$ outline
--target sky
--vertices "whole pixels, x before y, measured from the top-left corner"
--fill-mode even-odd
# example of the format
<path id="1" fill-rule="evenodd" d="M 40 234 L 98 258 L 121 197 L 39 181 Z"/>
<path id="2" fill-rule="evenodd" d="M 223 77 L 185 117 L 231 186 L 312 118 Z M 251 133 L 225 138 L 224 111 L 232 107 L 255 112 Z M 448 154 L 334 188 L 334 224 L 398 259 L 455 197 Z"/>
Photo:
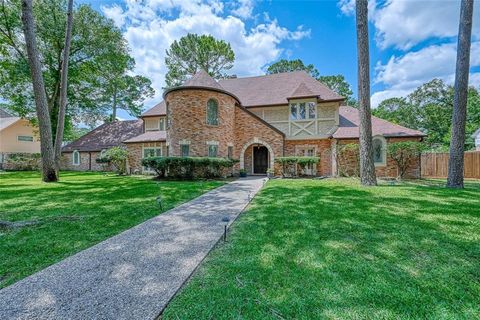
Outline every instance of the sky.
<path id="1" fill-rule="evenodd" d="M 269 1 L 243 0 L 238 1 L 200 0 L 83 0 L 79 3 L 89 3 L 94 8 L 113 20 L 123 32 L 136 62 L 135 72 L 151 79 L 156 92 L 154 98 L 144 101 L 146 109 L 161 101 L 164 78 L 167 71 L 164 61 L 166 51 L 172 42 L 189 33 L 208 34 L 230 43 L 236 55 L 234 66 L 229 72 L 240 77 L 262 75 L 269 65 L 281 59 L 301 59 L 307 64 L 313 64 L 322 75 L 342 74 L 351 85 L 356 96 L 357 89 L 357 66 L 354 0 L 296 1 L 273 0 Z M 433 1 L 393 0 L 369 1 L 369 21 L 372 107 L 376 107 L 383 100 L 392 97 L 406 96 L 420 85 L 434 78 L 440 78 L 452 85 L 454 80 L 460 1 L 440 0 Z M 480 89 L 480 1 L 476 1 L 474 9 L 471 55 L 470 84 Z M 132 118 L 125 112 L 120 112 L 119 117 L 125 119 Z"/>

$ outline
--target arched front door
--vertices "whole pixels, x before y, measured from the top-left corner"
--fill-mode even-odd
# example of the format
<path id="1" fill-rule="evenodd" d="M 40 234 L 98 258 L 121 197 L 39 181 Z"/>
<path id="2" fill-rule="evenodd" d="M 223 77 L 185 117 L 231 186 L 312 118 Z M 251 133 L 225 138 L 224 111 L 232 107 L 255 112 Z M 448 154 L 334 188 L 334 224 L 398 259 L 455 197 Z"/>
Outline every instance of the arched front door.
<path id="1" fill-rule="evenodd" d="M 269 163 L 269 154 L 268 150 L 265 146 L 261 145 L 257 145 L 253 146 L 253 173 L 256 174 L 266 174 L 267 172 L 268 167 Z"/>

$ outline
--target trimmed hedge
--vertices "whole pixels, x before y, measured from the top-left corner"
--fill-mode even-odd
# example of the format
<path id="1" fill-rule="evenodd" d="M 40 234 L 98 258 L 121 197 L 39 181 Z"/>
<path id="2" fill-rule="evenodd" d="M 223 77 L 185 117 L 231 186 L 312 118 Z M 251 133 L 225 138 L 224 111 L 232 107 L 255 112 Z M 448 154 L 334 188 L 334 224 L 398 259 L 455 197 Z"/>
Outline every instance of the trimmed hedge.
<path id="1" fill-rule="evenodd" d="M 290 176 L 294 177 L 299 175 L 298 172 L 302 172 L 305 167 L 310 164 L 315 164 L 320 161 L 320 157 L 306 156 L 289 156 L 287 157 L 279 157 L 275 159 L 275 163 L 276 162 L 282 165 L 282 175 L 285 177 Z"/>
<path id="2" fill-rule="evenodd" d="M 237 161 L 232 159 L 203 157 L 151 157 L 142 159 L 142 165 L 153 169 L 160 178 L 164 177 L 185 179 L 204 178 L 214 178 L 225 177 L 227 169 L 232 168 Z"/>
<path id="3" fill-rule="evenodd" d="M 31 154 L 27 153 L 13 153 L 5 155 L 5 160 L 3 169 L 8 170 L 31 171 L 39 170 L 41 163 L 41 153 L 35 153 Z"/>

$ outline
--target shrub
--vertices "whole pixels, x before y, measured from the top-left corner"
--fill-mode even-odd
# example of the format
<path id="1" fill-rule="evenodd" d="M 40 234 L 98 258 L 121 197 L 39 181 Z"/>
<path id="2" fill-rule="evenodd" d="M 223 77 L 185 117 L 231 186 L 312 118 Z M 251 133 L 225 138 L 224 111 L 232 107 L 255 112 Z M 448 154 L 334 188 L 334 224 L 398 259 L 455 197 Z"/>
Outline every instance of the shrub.
<path id="1" fill-rule="evenodd" d="M 97 163 L 105 164 L 106 169 L 106 165 L 110 164 L 114 167 L 116 172 L 120 175 L 126 173 L 126 162 L 128 154 L 127 150 L 121 147 L 112 147 L 105 152 L 104 155 L 96 159 Z"/>
<path id="2" fill-rule="evenodd" d="M 17 170 L 26 171 L 39 170 L 41 161 L 41 155 L 38 153 L 29 154 L 25 153 L 16 153 L 12 154 L 8 154 L 5 159 L 4 170 Z"/>
<path id="3" fill-rule="evenodd" d="M 216 178 L 225 176 L 225 169 L 230 168 L 237 162 L 236 160 L 221 158 L 197 157 L 150 157 L 142 160 L 142 165 L 150 168 L 154 170 L 158 177 L 166 177 L 183 179 L 206 178 Z"/>
<path id="4" fill-rule="evenodd" d="M 397 166 L 398 170 L 398 175 L 397 179 L 402 179 L 406 172 L 409 167 L 414 160 L 419 158 L 425 147 L 423 143 L 412 141 L 405 141 L 401 142 L 391 143 L 387 145 L 387 152 L 390 157 L 394 160 Z"/>
<path id="5" fill-rule="evenodd" d="M 359 177 L 360 171 L 359 145 L 355 143 L 350 143 L 342 145 L 337 143 L 337 153 L 336 157 L 338 172 L 339 175 L 343 177 Z"/>
<path id="6" fill-rule="evenodd" d="M 279 157 L 275 159 L 276 162 L 282 165 L 282 174 L 285 178 L 285 176 L 293 176 L 291 177 L 298 176 L 298 171 L 302 172 L 305 169 L 307 165 L 314 164 L 318 163 L 320 159 L 319 157 L 298 156 L 290 156 L 288 157 Z"/>

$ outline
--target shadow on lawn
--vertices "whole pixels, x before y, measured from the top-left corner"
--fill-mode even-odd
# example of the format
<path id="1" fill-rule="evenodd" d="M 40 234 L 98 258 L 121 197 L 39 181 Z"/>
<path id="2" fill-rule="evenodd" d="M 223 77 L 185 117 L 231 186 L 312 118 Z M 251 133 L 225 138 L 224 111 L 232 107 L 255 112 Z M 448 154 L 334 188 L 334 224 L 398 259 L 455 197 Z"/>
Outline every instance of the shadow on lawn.
<path id="1" fill-rule="evenodd" d="M 471 318 L 479 315 L 480 299 L 480 252 L 479 239 L 480 217 L 478 198 L 480 193 L 472 190 L 451 190 L 412 185 L 388 186 L 365 188 L 334 181 L 273 181 L 268 184 L 246 214 L 235 225 L 232 231 L 231 241 L 217 250 L 184 291 L 165 313 L 167 319 L 177 316 L 187 318 L 217 313 L 209 305 L 221 305 L 227 316 L 277 318 L 333 318 Z M 186 301 L 190 301 L 189 308 L 184 309 Z"/>

